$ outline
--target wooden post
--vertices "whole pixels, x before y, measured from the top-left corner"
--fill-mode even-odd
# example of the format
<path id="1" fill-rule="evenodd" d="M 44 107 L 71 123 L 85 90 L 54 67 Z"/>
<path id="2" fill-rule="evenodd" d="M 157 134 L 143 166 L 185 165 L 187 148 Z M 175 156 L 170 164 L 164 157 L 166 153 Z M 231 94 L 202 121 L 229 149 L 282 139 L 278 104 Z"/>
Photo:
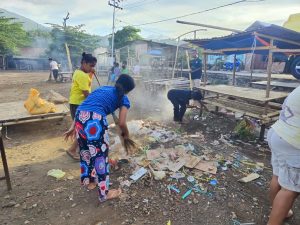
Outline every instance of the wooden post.
<path id="1" fill-rule="evenodd" d="M 129 46 L 127 46 L 127 68 L 129 64 L 130 51 Z"/>
<path id="2" fill-rule="evenodd" d="M 189 73 L 190 88 L 191 91 L 193 88 L 193 87 L 191 75 L 190 66 L 190 62 L 189 57 L 188 50 L 184 51 L 186 52 L 186 56 L 187 62 Z"/>
<path id="3" fill-rule="evenodd" d="M 176 50 L 175 58 L 174 63 L 172 74 L 172 79 L 174 79 L 176 66 L 177 62 L 179 47 L 180 37 L 178 37 L 177 45 Z"/>
<path id="4" fill-rule="evenodd" d="M 2 137 L 2 127 L 0 127 L 0 149 L 2 161 L 4 172 L 5 177 L 4 175 L 4 177 L 0 177 L 0 181 L 1 180 L 5 179 L 7 184 L 7 187 L 8 191 L 12 190 L 10 176 L 9 177 L 9 172 L 6 156 L 5 150 Z"/>
<path id="5" fill-rule="evenodd" d="M 67 43 L 65 43 L 65 47 L 68 61 L 69 69 L 70 73 L 71 72 L 73 71 L 71 59 L 70 54 L 69 48 Z"/>
<path id="6" fill-rule="evenodd" d="M 267 72 L 268 74 L 267 81 L 266 94 L 266 98 L 269 98 L 270 94 L 271 79 L 272 69 L 273 55 L 273 51 L 272 53 L 271 49 L 273 46 L 273 39 L 271 39 L 270 43 L 270 47 L 268 57 L 268 61 Z"/>
<path id="7" fill-rule="evenodd" d="M 254 55 L 255 57 L 254 53 L 252 53 L 250 65 L 250 87 L 252 87 L 253 75 L 253 63 L 254 65 L 253 61 Z"/>
<path id="8" fill-rule="evenodd" d="M 204 70 L 204 79 L 203 77 L 204 86 L 206 86 L 207 78 L 207 72 L 206 68 L 207 60 L 207 54 L 205 53 L 203 53 L 203 58 L 204 64 L 203 62 Z"/>
<path id="9" fill-rule="evenodd" d="M 232 82 L 233 86 L 235 86 L 236 72 L 236 54 L 234 54 L 233 67 L 233 78 Z"/>

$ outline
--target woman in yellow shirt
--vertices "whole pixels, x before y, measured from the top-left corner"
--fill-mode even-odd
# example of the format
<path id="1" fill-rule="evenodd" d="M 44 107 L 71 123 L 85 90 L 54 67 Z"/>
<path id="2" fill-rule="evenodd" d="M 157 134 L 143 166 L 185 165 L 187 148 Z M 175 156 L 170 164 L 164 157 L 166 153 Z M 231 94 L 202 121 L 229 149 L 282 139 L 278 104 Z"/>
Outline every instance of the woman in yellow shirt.
<path id="1" fill-rule="evenodd" d="M 71 88 L 69 101 L 72 120 L 74 120 L 76 112 L 78 107 L 86 98 L 90 93 L 91 89 L 92 77 L 95 72 L 94 68 L 97 62 L 97 59 L 91 54 L 86 54 L 85 51 L 82 55 L 81 65 L 80 69 L 75 70 L 75 71 L 72 78 L 72 84 Z M 67 150 L 67 154 L 76 160 L 79 160 L 79 156 L 78 151 L 76 151 L 78 147 L 77 141 L 75 140 L 69 150 Z"/>

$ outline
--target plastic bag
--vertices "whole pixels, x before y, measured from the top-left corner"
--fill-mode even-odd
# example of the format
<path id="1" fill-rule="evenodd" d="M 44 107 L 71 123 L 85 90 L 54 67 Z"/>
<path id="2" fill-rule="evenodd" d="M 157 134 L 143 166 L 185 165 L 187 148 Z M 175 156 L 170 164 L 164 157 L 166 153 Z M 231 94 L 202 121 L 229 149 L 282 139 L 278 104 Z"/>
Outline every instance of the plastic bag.
<path id="1" fill-rule="evenodd" d="M 47 101 L 39 97 L 40 95 L 39 91 L 35 89 L 31 88 L 30 91 L 29 95 L 27 100 L 25 101 L 24 106 L 29 113 L 33 115 L 37 114 L 41 114 L 52 113 L 56 112 L 56 108 L 54 104 Z"/>
<path id="2" fill-rule="evenodd" d="M 52 169 L 48 171 L 47 174 L 49 176 L 53 177 L 57 179 L 60 179 L 64 177 L 66 173 L 59 169 Z"/>

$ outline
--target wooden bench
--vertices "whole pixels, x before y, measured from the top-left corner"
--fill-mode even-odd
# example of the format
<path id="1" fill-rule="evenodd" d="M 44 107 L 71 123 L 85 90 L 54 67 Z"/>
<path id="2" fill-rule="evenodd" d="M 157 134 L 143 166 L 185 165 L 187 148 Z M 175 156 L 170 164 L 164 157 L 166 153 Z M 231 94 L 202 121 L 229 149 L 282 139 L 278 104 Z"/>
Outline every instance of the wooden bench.
<path id="1" fill-rule="evenodd" d="M 266 126 L 267 125 L 277 120 L 280 112 L 280 107 L 277 103 L 272 103 L 271 101 L 283 99 L 288 96 L 288 92 L 276 92 L 272 91 L 269 97 L 265 97 L 265 91 L 260 89 L 241 87 L 225 85 L 211 85 L 207 86 L 201 86 L 200 89 L 203 93 L 204 98 L 203 103 L 210 104 L 216 107 L 216 111 L 218 111 L 218 108 L 224 108 L 230 111 L 242 113 L 244 116 L 248 116 L 255 119 L 259 120 L 261 127 L 260 136 L 260 140 L 263 140 Z M 205 94 L 207 93 L 213 94 L 213 96 Z"/>

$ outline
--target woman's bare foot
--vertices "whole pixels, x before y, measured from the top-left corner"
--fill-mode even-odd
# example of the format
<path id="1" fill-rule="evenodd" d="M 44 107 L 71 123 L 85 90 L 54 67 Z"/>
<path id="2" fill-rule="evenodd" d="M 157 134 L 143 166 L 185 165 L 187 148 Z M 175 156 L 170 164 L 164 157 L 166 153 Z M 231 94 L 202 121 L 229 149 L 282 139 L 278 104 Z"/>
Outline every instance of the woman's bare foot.
<path id="1" fill-rule="evenodd" d="M 119 189 L 113 189 L 109 190 L 107 196 L 107 200 L 108 200 L 117 198 L 121 195 L 122 191 L 119 187 Z"/>
<path id="2" fill-rule="evenodd" d="M 80 159 L 80 158 L 79 154 L 75 152 L 76 153 L 69 151 L 71 150 L 68 150 L 66 151 L 67 155 L 68 155 L 73 159 L 77 161 L 81 160 Z"/>
<path id="3" fill-rule="evenodd" d="M 97 184 L 93 182 L 91 183 L 89 183 L 87 187 L 88 190 L 92 190 L 96 188 Z"/>

